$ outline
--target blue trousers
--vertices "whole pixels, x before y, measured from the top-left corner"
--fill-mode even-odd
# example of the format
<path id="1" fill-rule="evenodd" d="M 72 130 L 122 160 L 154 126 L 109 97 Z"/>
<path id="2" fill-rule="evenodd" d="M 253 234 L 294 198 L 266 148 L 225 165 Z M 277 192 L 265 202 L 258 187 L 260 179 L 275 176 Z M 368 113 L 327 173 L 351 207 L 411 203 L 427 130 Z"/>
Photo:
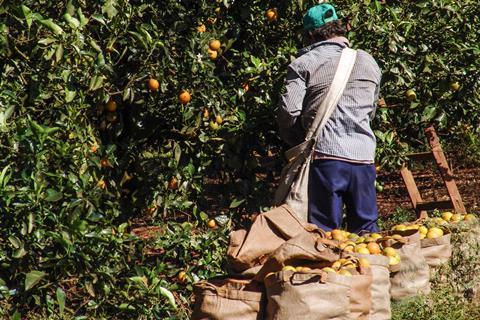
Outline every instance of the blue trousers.
<path id="1" fill-rule="evenodd" d="M 359 164 L 336 160 L 327 160 L 322 159 L 311 162 L 309 177 L 309 222 L 314 224 L 327 231 L 340 228 L 342 224 L 343 216 L 343 205 L 346 204 L 346 223 L 348 231 L 358 233 L 362 231 L 374 232 L 378 231 L 377 221 L 378 217 L 378 213 L 376 199 L 376 192 L 374 184 L 376 177 L 376 172 L 374 164 Z"/>

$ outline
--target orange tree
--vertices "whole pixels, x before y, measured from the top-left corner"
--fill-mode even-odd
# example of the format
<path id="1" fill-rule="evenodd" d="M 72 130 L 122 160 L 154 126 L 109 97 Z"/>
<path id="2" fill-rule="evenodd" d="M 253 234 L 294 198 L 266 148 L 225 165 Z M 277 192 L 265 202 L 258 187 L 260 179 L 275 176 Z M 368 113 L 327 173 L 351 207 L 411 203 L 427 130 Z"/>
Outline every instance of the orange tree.
<path id="1" fill-rule="evenodd" d="M 49 315 L 61 313 L 81 317 L 186 317 L 192 282 L 223 273 L 222 260 L 227 234 L 239 214 L 270 205 L 270 182 L 281 166 L 280 152 L 284 147 L 278 138 L 274 118 L 278 95 L 281 91 L 286 67 L 303 44 L 301 16 L 314 1 L 219 1 L 175 0 L 147 1 L 106 0 L 101 2 L 29 0 L 0 7 L 0 86 L 0 214 L 0 278 L 0 316 L 27 317 L 31 313 Z M 378 163 L 391 168 L 401 163 L 403 150 L 422 147 L 422 126 L 434 121 L 442 135 L 458 143 L 466 143 L 474 157 L 480 148 L 477 138 L 479 90 L 478 6 L 475 1 L 357 1 L 345 0 L 335 3 L 352 28 L 349 36 L 354 46 L 370 51 L 383 69 L 382 93 L 388 104 L 398 107 L 378 110 L 374 125 L 378 139 Z M 131 231 L 136 224 L 158 225 L 157 236 L 143 242 Z M 208 229 L 207 222 L 215 207 L 217 229 Z"/>

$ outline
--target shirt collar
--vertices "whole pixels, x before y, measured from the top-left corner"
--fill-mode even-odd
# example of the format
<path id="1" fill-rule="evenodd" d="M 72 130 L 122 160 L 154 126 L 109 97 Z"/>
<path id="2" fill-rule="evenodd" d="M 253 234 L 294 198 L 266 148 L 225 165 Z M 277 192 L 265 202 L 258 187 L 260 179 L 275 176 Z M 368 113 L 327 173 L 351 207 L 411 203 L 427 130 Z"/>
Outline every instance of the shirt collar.
<path id="1" fill-rule="evenodd" d="M 346 37 L 341 36 L 339 37 L 334 37 L 324 41 L 317 42 L 300 50 L 299 51 L 299 56 L 304 54 L 320 46 L 325 45 L 333 44 L 341 46 L 343 48 L 348 47 L 351 45 Z"/>

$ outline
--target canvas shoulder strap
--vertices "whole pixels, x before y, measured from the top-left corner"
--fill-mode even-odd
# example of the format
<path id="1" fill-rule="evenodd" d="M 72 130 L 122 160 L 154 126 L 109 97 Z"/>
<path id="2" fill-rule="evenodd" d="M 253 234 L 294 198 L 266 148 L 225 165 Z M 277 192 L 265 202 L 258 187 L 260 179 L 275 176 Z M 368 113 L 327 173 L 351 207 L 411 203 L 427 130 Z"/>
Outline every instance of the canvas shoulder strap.
<path id="1" fill-rule="evenodd" d="M 306 134 L 305 142 L 317 137 L 322 129 L 325 125 L 338 103 L 342 95 L 352 71 L 356 60 L 357 51 L 350 48 L 344 48 L 331 85 L 327 93 L 317 109 L 315 117 Z"/>

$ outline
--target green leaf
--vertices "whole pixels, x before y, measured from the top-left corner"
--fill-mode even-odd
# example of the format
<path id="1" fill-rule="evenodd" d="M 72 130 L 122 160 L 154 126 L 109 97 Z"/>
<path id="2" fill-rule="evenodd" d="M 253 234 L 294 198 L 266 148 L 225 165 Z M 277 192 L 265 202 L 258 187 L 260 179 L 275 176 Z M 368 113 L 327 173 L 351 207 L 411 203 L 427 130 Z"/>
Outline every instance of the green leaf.
<path id="1" fill-rule="evenodd" d="M 75 89 L 71 90 L 72 89 L 68 86 L 66 86 L 65 89 L 65 101 L 68 103 L 74 100 L 75 96 L 76 96 L 76 91 Z"/>
<path id="2" fill-rule="evenodd" d="M 51 20 L 53 19 L 42 19 L 44 20 L 39 20 L 40 23 L 45 26 L 53 32 L 54 34 L 59 35 L 63 33 L 63 29 L 55 23 Z"/>
<path id="3" fill-rule="evenodd" d="M 135 310 L 135 307 L 132 305 L 128 303 L 123 303 L 119 305 L 119 309 L 122 310 L 133 310 L 131 311 Z"/>
<path id="4" fill-rule="evenodd" d="M 133 276 L 135 277 L 130 277 L 129 280 L 130 280 L 137 284 L 146 289 L 148 289 L 148 280 L 145 276 L 139 277 L 141 276 Z"/>
<path id="5" fill-rule="evenodd" d="M 1 173 L 0 174 L 0 187 L 3 188 L 5 187 L 9 179 L 8 178 L 6 179 L 5 177 L 10 167 L 10 164 L 9 164 L 4 168 L 3 168 Z"/>
<path id="6" fill-rule="evenodd" d="M 81 8 L 78 8 L 77 10 L 77 14 L 80 20 L 80 28 L 82 28 L 86 25 L 87 25 L 89 21 L 85 16 L 82 11 Z"/>
<path id="7" fill-rule="evenodd" d="M 31 233 L 33 231 L 35 219 L 34 214 L 31 212 L 28 216 L 28 233 Z"/>
<path id="8" fill-rule="evenodd" d="M 63 198 L 63 194 L 62 193 L 57 191 L 53 189 L 47 189 L 46 191 L 47 195 L 45 199 L 47 201 L 54 202 L 58 201 Z"/>
<path id="9" fill-rule="evenodd" d="M 117 4 L 116 0 L 107 0 L 103 6 L 102 9 L 102 13 L 106 13 L 109 19 L 111 19 L 118 14 L 118 10 L 115 7 L 116 3 Z"/>
<path id="10" fill-rule="evenodd" d="M 232 209 L 237 207 L 243 203 L 244 201 L 245 203 L 245 199 L 240 200 L 234 199 L 231 203 L 229 207 L 229 208 L 233 208 Z"/>
<path id="11" fill-rule="evenodd" d="M 23 247 L 23 242 L 17 237 L 13 235 L 11 237 L 10 235 L 8 239 L 13 246 L 13 247 L 17 249 Z"/>
<path id="12" fill-rule="evenodd" d="M 90 91 L 94 91 L 102 87 L 104 79 L 105 78 L 101 75 L 97 75 L 93 77 L 92 77 L 89 85 L 89 89 Z"/>
<path id="13" fill-rule="evenodd" d="M 14 314 L 13 314 L 11 319 L 14 320 L 21 320 L 21 313 L 19 311 L 15 311 Z"/>
<path id="14" fill-rule="evenodd" d="M 27 291 L 34 287 L 37 284 L 46 276 L 46 273 L 41 271 L 35 271 L 32 271 L 26 274 L 25 283 L 25 291 Z"/>
<path id="15" fill-rule="evenodd" d="M 27 6 L 23 5 L 21 5 L 21 7 L 24 17 L 25 17 L 28 28 L 30 29 L 31 26 L 33 21 L 32 12 Z"/>
<path id="16" fill-rule="evenodd" d="M 55 54 L 55 59 L 57 63 L 62 59 L 64 52 L 63 45 L 61 44 L 60 43 L 57 47 Z"/>
<path id="17" fill-rule="evenodd" d="M 79 28 L 80 24 L 79 20 L 71 16 L 71 15 L 67 13 L 63 16 L 64 18 L 72 29 L 76 29 Z"/>
<path id="18" fill-rule="evenodd" d="M 166 298 L 171 306 L 172 306 L 175 311 L 177 308 L 174 296 L 173 296 L 172 292 L 167 289 L 163 287 L 159 287 L 159 290 L 160 294 Z"/>
<path id="19" fill-rule="evenodd" d="M 56 296 L 59 307 L 60 314 L 63 314 L 65 307 L 65 300 L 66 296 L 64 291 L 59 287 L 56 290 Z"/>

